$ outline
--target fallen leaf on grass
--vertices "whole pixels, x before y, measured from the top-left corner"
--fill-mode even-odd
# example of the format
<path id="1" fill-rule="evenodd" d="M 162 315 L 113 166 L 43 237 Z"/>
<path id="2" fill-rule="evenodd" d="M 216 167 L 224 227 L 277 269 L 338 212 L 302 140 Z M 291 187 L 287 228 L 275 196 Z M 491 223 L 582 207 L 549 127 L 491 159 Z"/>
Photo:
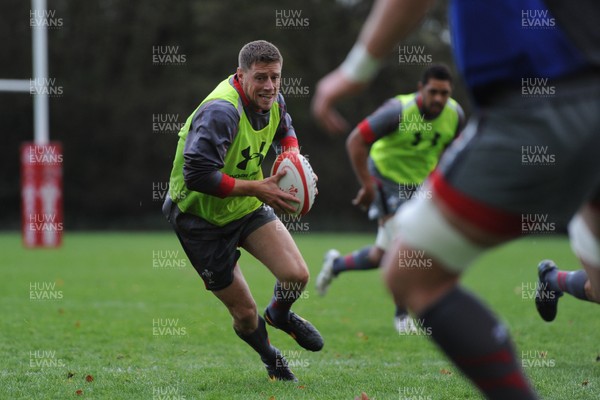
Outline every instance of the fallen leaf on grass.
<path id="1" fill-rule="evenodd" d="M 95 380 L 94 379 L 93 376 L 89 375 L 87 375 L 85 379 L 86 379 L 87 382 L 91 382 Z"/>
<path id="2" fill-rule="evenodd" d="M 589 380 L 585 379 L 587 380 L 585 380 L 582 382 L 582 386 L 587 386 L 589 384 Z"/>
<path id="3" fill-rule="evenodd" d="M 450 375 L 453 373 L 449 370 L 444 368 L 445 369 L 441 369 L 440 372 L 441 374 L 446 375 Z"/>
<path id="4" fill-rule="evenodd" d="M 74 392 L 78 395 L 83 395 L 83 390 L 79 389 Z"/>
<path id="5" fill-rule="evenodd" d="M 364 392 L 362 392 L 360 398 L 359 397 L 355 397 L 355 400 L 369 400 L 369 399 L 368 395 Z"/>

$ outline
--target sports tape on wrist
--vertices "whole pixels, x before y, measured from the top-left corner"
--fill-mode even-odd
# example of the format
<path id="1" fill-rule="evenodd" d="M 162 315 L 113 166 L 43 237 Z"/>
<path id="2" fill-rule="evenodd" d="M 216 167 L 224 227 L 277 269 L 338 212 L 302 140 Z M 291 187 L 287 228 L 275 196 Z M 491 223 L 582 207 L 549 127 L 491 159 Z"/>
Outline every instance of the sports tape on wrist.
<path id="1" fill-rule="evenodd" d="M 360 43 L 356 43 L 340 67 L 341 71 L 352 81 L 357 82 L 369 82 L 378 70 L 381 63 L 379 60 L 370 55 L 364 44 Z"/>

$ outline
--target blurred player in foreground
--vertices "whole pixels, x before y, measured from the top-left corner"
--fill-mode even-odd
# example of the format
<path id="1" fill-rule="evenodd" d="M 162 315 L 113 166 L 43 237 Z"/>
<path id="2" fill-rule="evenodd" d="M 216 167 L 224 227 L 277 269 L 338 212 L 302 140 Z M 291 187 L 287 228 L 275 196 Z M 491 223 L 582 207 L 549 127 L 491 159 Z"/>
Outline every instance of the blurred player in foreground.
<path id="1" fill-rule="evenodd" d="M 265 322 L 289 334 L 305 349 L 318 352 L 323 346 L 322 336 L 310 323 L 290 311 L 291 306 L 301 295 L 309 279 L 308 268 L 290 234 L 276 216 L 273 209 L 283 213 L 295 210 L 288 202 L 298 201 L 293 196 L 280 190 L 277 183 L 284 173 L 263 179 L 261 164 L 272 143 L 278 150 L 298 151 L 298 143 L 283 97 L 279 91 L 283 59 L 278 49 L 266 40 L 247 43 L 240 51 L 238 72 L 222 81 L 203 101 L 187 120 L 181 131 L 171 175 L 169 195 L 163 209 L 188 257 L 210 291 L 226 306 L 233 318 L 233 327 L 237 335 L 259 353 L 272 380 L 296 380 L 284 357 L 269 341 Z M 238 263 L 240 255 L 238 247 L 242 247 L 267 267 L 277 279 L 273 297 L 264 314 L 265 319 L 258 315 L 256 305 Z"/>
<path id="2" fill-rule="evenodd" d="M 476 113 L 457 141 L 451 145 L 426 183 L 431 198 L 420 196 L 401 207 L 397 215 L 398 238 L 384 259 L 385 279 L 397 305 L 405 305 L 420 318 L 437 344 L 488 399 L 535 399 L 536 395 L 524 374 L 506 328 L 488 308 L 458 285 L 460 274 L 485 250 L 522 235 L 522 217 L 530 214 L 547 215 L 559 225 L 568 224 L 572 247 L 584 266 L 587 275 L 585 297 L 594 302 L 600 301 L 600 167 L 597 160 L 600 143 L 600 40 L 596 22 L 600 19 L 600 7 L 595 0 L 587 0 L 575 3 L 552 0 L 516 0 L 489 2 L 453 0 L 449 8 L 455 58 L 477 108 Z M 313 102 L 313 113 L 328 131 L 338 132 L 345 128 L 345 120 L 332 108 L 339 99 L 362 91 L 377 71 L 380 60 L 420 22 L 433 1 L 413 0 L 380 0 L 375 5 L 354 47 L 343 64 L 320 81 Z M 555 156 L 555 165 L 523 164 L 523 157 L 533 146 L 546 146 Z M 429 260 L 432 268 L 414 269 L 404 267 L 419 259 Z M 492 273 L 503 273 L 501 266 Z"/>
<path id="3" fill-rule="evenodd" d="M 347 150 L 356 176 L 362 185 L 353 203 L 368 212 L 369 219 L 378 219 L 379 226 L 375 245 L 368 246 L 342 257 L 335 248 L 328 251 L 321 271 L 316 280 L 316 288 L 321 295 L 325 295 L 334 277 L 345 271 L 358 271 L 378 268 L 385 252 L 389 248 L 394 235 L 392 218 L 399 206 L 414 195 L 419 187 L 436 165 L 442 153 L 464 127 L 464 112 L 458 103 L 450 97 L 452 90 L 452 76 L 445 65 L 433 65 L 426 69 L 415 93 L 395 96 L 387 101 L 371 115 L 362 121 L 351 133 L 347 140 Z M 397 307 L 394 321 L 396 329 L 402 334 L 414 331 L 415 327 L 405 307 Z"/>

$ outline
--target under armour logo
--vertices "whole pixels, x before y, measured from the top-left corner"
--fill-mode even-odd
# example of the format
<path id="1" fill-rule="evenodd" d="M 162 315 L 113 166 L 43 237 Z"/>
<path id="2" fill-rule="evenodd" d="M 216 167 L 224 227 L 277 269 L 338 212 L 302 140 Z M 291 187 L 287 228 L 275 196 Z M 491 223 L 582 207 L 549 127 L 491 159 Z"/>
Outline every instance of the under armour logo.
<path id="1" fill-rule="evenodd" d="M 262 164 L 264 157 L 262 152 L 267 142 L 263 141 L 260 146 L 259 152 L 253 153 L 251 155 L 251 147 L 249 146 L 241 151 L 241 154 L 244 160 L 238 163 L 236 167 L 242 170 L 246 170 L 248 162 L 258 157 L 258 167 Z"/>

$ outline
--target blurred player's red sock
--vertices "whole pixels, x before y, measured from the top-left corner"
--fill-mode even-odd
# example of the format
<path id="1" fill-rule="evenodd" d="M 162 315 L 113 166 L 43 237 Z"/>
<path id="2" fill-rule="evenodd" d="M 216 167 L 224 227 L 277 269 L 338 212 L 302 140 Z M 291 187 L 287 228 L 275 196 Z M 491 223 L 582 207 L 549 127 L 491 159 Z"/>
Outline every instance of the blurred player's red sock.
<path id="1" fill-rule="evenodd" d="M 585 270 L 569 271 L 562 271 L 555 269 L 547 272 L 544 276 L 544 281 L 548 283 L 550 289 L 568 293 L 581 300 L 588 300 L 584 286 L 588 278 Z"/>
<path id="2" fill-rule="evenodd" d="M 371 262 L 369 258 L 369 253 L 372 246 L 369 246 L 356 251 L 355 251 L 348 255 L 340 257 L 334 260 L 333 267 L 333 272 L 335 276 L 342 272 L 349 270 L 365 270 L 378 268 L 379 265 Z"/>
<path id="3" fill-rule="evenodd" d="M 423 320 L 423 325 L 430 328 L 432 338 L 446 354 L 479 389 L 489 399 L 529 400 L 537 398 L 521 369 L 519 360 L 515 356 L 511 340 L 504 326 L 477 299 L 457 286 L 433 305 L 420 316 Z"/>

